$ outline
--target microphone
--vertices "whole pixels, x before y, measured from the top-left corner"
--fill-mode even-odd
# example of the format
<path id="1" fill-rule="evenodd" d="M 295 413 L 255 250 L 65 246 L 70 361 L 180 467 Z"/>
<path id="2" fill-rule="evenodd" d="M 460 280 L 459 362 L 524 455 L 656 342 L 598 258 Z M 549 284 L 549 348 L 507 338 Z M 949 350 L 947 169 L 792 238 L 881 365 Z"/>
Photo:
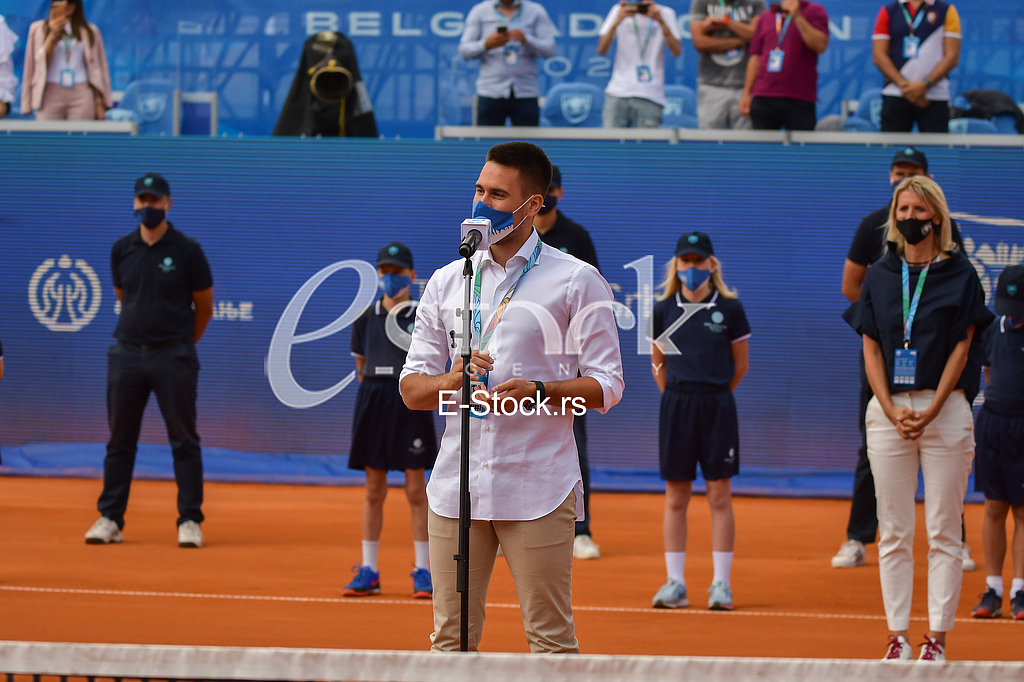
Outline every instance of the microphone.
<path id="1" fill-rule="evenodd" d="M 488 249 L 490 244 L 489 238 L 491 226 L 491 220 L 482 218 L 471 218 L 463 221 L 461 228 L 462 241 L 459 247 L 459 255 L 464 258 L 470 258 L 475 251 Z"/>

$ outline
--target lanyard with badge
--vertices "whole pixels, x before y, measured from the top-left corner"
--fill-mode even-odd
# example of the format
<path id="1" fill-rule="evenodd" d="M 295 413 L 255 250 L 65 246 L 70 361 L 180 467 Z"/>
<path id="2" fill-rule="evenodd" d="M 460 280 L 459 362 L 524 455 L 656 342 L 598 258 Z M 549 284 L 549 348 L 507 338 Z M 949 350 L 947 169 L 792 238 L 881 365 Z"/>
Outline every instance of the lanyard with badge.
<path id="1" fill-rule="evenodd" d="M 903 57 L 907 59 L 917 58 L 920 45 L 920 39 L 913 34 L 920 25 L 925 14 L 925 9 L 923 6 L 918 10 L 916 18 L 912 21 L 911 16 L 908 11 L 905 3 L 901 3 L 901 9 L 905 18 L 910 31 L 909 35 L 904 38 L 903 45 Z"/>
<path id="2" fill-rule="evenodd" d="M 522 278 L 535 266 L 542 248 L 542 242 L 538 236 L 536 245 L 522 272 L 514 283 L 510 286 L 508 291 L 493 313 L 487 325 L 486 329 L 482 329 L 481 300 L 481 291 L 482 267 L 478 267 L 475 278 L 473 290 L 473 319 L 474 331 L 480 342 L 479 350 L 484 351 L 498 324 L 501 320 Z M 481 380 L 471 382 L 471 395 L 479 390 L 487 391 L 489 373 L 485 371 L 480 371 Z M 481 418 L 487 414 L 487 409 L 474 403 L 471 407 L 470 412 L 471 416 Z"/>
<path id="3" fill-rule="evenodd" d="M 637 78 L 639 83 L 650 83 L 653 79 L 653 73 L 649 65 L 644 63 L 646 52 L 650 42 L 654 29 L 655 22 L 649 19 L 647 35 L 641 44 L 637 19 L 634 14 L 632 22 L 640 53 L 640 63 L 637 67 Z"/>
<path id="4" fill-rule="evenodd" d="M 521 3 L 518 4 L 518 10 L 511 18 L 510 24 L 506 27 L 505 17 L 501 12 L 498 7 L 500 0 L 495 5 L 495 12 L 498 18 L 499 26 L 508 29 L 516 29 L 521 18 L 523 10 Z M 504 45 L 503 58 L 506 65 L 513 66 L 517 64 L 519 60 L 519 45 L 510 41 Z"/>
<path id="5" fill-rule="evenodd" d="M 912 326 L 916 317 L 925 280 L 931 263 L 926 264 L 920 273 L 912 300 L 910 296 L 909 267 L 904 259 L 902 265 L 902 304 L 904 327 L 904 341 L 902 349 L 896 349 L 894 362 L 893 383 L 897 385 L 913 385 L 916 381 L 917 350 L 909 347 Z"/>
<path id="6" fill-rule="evenodd" d="M 776 30 L 778 35 L 777 40 L 777 47 L 770 51 L 767 66 L 767 72 L 772 73 L 778 73 L 782 71 L 784 56 L 784 52 L 781 46 L 788 31 L 792 20 L 792 15 L 787 14 L 784 22 L 781 14 L 777 13 L 775 15 Z"/>
<path id="7" fill-rule="evenodd" d="M 66 89 L 71 89 L 75 87 L 75 71 L 71 66 L 71 58 L 74 42 L 74 38 L 70 35 L 66 35 L 62 40 L 65 50 L 65 66 L 60 72 L 60 87 Z"/>

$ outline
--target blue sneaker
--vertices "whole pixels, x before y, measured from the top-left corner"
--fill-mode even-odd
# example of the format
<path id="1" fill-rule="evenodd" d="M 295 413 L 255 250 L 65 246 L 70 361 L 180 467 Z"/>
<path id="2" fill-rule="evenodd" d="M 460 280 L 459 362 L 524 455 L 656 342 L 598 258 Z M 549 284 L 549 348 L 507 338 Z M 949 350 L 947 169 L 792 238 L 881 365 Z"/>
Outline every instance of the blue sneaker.
<path id="1" fill-rule="evenodd" d="M 353 572 L 357 572 L 356 576 L 348 585 L 343 588 L 342 595 L 357 597 L 380 594 L 381 590 L 380 587 L 379 572 L 374 571 L 368 567 L 359 565 L 353 568 Z"/>
<path id="2" fill-rule="evenodd" d="M 431 575 L 428 569 L 420 568 L 416 568 L 411 575 L 413 579 L 413 598 L 420 599 L 432 599 L 432 594 L 433 590 L 432 586 Z"/>

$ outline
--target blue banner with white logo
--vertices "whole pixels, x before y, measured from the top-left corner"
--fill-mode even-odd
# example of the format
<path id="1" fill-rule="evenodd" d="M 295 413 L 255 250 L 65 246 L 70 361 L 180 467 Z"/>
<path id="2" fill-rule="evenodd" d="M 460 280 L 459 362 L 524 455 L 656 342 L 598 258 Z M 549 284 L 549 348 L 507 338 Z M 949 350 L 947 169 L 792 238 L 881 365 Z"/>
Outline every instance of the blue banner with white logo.
<path id="1" fill-rule="evenodd" d="M 134 180 L 154 170 L 168 178 L 174 203 L 168 219 L 203 246 L 214 274 L 215 316 L 200 344 L 199 429 L 205 449 L 234 452 L 233 466 L 248 476 L 279 471 L 241 453 L 274 455 L 285 470 L 294 455 L 330 457 L 344 469 L 356 388 L 348 342 L 352 321 L 377 294 L 374 262 L 380 246 L 397 239 L 411 247 L 418 276 L 414 295 L 436 269 L 456 258 L 462 220 L 470 216 L 475 182 L 489 145 L 483 142 L 314 140 L 104 139 L 62 137 L 4 138 L 0 180 L 0 328 L 6 371 L 0 385 L 0 449 L 88 459 L 92 472 L 100 467 L 106 438 L 106 352 L 118 315 L 109 266 L 111 244 L 135 227 L 132 210 Z M 738 290 L 752 328 L 749 373 L 737 391 L 743 468 L 845 470 L 856 462 L 859 339 L 839 317 L 848 304 L 839 289 L 847 249 L 860 218 L 888 202 L 891 149 L 844 146 L 551 142 L 542 145 L 561 170 L 565 194 L 558 208 L 589 229 L 614 298 L 630 312 L 617 315 L 626 384 L 622 402 L 606 415 L 589 415 L 591 463 L 596 467 L 656 473 L 659 394 L 651 374 L 645 319 L 679 234 L 696 230 L 709 232 L 728 284 Z M 931 172 L 943 187 L 964 234 L 966 249 L 990 297 L 1002 268 L 1024 261 L 1024 150 L 927 148 Z M 166 447 L 166 433 L 152 400 L 141 440 Z M 334 159 L 327 170 L 316 160 Z"/>
<path id="2" fill-rule="evenodd" d="M 87 15 L 103 32 L 114 89 L 121 90 L 138 77 L 170 79 L 183 91 L 214 91 L 219 94 L 221 131 L 231 135 L 269 135 L 291 84 L 305 38 L 321 30 L 343 31 L 353 41 L 382 135 L 432 138 L 435 125 L 468 125 L 478 63 L 462 61 L 456 49 L 471 2 L 444 0 L 296 0 L 287 4 L 273 0 L 182 0 L 160 3 L 131 0 L 85 0 Z M 965 0 L 957 3 L 964 31 L 960 62 L 951 75 L 953 93 L 979 88 L 999 89 L 1024 102 L 1024 4 Z M 821 0 L 829 15 L 830 46 L 819 60 L 818 116 L 840 113 L 842 101 L 857 99 L 867 89 L 881 87 L 882 77 L 871 61 L 872 31 L 882 0 Z M 611 74 L 612 55 L 597 54 L 598 30 L 613 3 L 608 0 L 545 0 L 544 4 L 558 31 L 555 55 L 540 64 L 541 92 L 562 82 L 585 82 L 604 88 Z M 684 47 L 680 58 L 666 57 L 666 83 L 695 87 L 698 56 L 690 41 L 690 0 L 664 2 L 677 12 Z M 4 0 L 0 12 L 21 38 L 14 56 L 19 76 L 30 22 L 47 16 L 48 0 Z"/>

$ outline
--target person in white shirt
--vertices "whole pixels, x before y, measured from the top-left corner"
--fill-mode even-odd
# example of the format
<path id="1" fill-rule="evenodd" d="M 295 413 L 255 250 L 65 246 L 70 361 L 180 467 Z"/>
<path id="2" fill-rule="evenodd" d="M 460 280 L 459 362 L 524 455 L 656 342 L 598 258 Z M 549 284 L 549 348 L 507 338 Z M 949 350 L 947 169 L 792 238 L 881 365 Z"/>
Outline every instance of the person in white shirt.
<path id="1" fill-rule="evenodd" d="M 573 414 L 589 408 L 604 413 L 620 400 L 624 386 L 611 288 L 594 267 L 543 243 L 532 226 L 551 181 L 551 163 L 540 148 L 525 142 L 508 142 L 491 148 L 477 182 L 473 215 L 492 219 L 491 247 L 474 255 L 475 286 L 471 378 L 484 383 L 487 403 L 501 409 L 470 420 L 470 480 L 471 506 L 468 650 L 477 651 L 484 619 L 487 589 L 497 550 L 501 546 L 516 586 L 531 652 L 578 653 L 571 606 L 572 562 L 575 520 L 583 517 L 582 482 L 573 433 Z M 405 405 L 414 410 L 442 410 L 447 424 L 427 491 L 431 571 L 434 582 L 432 651 L 451 651 L 460 649 L 461 595 L 456 592 L 456 565 L 451 558 L 458 550 L 458 532 L 461 429 L 458 392 L 462 384 L 461 348 L 453 348 L 451 332 L 463 329 L 455 310 L 464 307 L 463 261 L 458 260 L 434 272 L 423 292 L 400 386 Z"/>
<path id="2" fill-rule="evenodd" d="M 622 1 L 613 6 L 600 30 L 598 51 L 602 56 L 607 53 L 613 41 L 617 42 L 611 79 L 606 87 L 603 114 L 603 127 L 608 128 L 624 127 L 657 128 L 662 124 L 662 110 L 666 102 L 665 91 L 664 49 L 667 47 L 674 58 L 681 55 L 681 39 L 676 15 L 673 9 L 647 0 L 632 2 Z"/>
<path id="3" fill-rule="evenodd" d="M 9 113 L 10 107 L 14 100 L 18 81 L 14 73 L 12 56 L 17 36 L 6 24 L 4 17 L 0 14 L 0 118 L 4 117 Z"/>

